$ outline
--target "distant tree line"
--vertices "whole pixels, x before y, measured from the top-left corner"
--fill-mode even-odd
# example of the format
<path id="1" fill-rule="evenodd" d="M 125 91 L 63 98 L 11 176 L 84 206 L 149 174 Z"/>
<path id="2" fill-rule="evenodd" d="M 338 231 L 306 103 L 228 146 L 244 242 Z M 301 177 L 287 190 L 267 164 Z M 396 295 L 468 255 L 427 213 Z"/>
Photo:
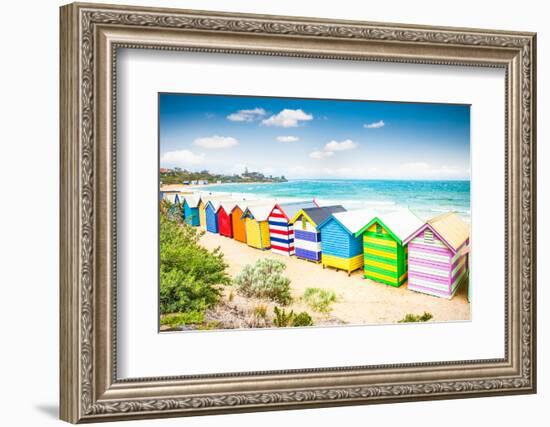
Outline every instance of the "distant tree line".
<path id="1" fill-rule="evenodd" d="M 225 175 L 223 174 L 214 174 L 206 170 L 195 172 L 190 171 L 176 167 L 172 169 L 161 168 L 160 173 L 160 179 L 163 184 L 180 184 L 185 183 L 190 184 L 194 181 L 208 181 L 208 183 L 215 183 L 219 181 L 223 183 L 261 182 L 287 182 L 286 176 L 274 177 L 272 175 L 266 176 L 259 172 L 249 172 L 247 168 L 242 174 Z"/>

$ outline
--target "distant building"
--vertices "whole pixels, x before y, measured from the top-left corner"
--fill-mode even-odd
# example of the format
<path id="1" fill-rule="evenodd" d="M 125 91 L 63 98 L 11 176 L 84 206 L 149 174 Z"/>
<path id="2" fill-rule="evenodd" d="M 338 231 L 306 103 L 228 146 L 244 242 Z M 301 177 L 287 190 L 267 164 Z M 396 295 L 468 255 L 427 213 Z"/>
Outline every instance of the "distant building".
<path id="1" fill-rule="evenodd" d="M 160 168 L 159 170 L 161 174 L 163 173 L 167 173 L 171 172 L 171 170 L 167 168 Z"/>

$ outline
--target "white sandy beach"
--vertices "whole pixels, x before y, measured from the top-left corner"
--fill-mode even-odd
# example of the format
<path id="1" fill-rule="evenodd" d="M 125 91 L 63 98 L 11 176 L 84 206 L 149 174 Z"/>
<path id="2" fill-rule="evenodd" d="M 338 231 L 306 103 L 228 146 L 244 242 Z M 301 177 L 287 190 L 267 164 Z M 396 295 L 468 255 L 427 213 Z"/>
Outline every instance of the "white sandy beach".
<path id="1" fill-rule="evenodd" d="M 398 289 L 363 278 L 362 270 L 358 270 L 348 277 L 346 273 L 329 269 L 323 269 L 321 265 L 290 257 L 280 255 L 267 251 L 257 250 L 235 240 L 207 232 L 201 239 L 201 243 L 209 249 L 220 247 L 229 266 L 229 272 L 233 277 L 247 264 L 252 264 L 260 258 L 274 258 L 284 261 L 287 267 L 284 274 L 292 281 L 291 285 L 293 296 L 296 301 L 302 296 L 306 288 L 313 287 L 334 290 L 338 296 L 338 302 L 334 303 L 331 315 L 349 324 L 382 323 L 393 323 L 402 319 L 407 313 L 420 314 L 427 312 L 432 313 L 434 322 L 470 320 L 470 305 L 467 299 L 467 284 L 463 282 L 452 301 L 410 291 L 405 284 Z M 299 311 L 304 310 L 311 311 L 298 300 L 291 308 Z"/>

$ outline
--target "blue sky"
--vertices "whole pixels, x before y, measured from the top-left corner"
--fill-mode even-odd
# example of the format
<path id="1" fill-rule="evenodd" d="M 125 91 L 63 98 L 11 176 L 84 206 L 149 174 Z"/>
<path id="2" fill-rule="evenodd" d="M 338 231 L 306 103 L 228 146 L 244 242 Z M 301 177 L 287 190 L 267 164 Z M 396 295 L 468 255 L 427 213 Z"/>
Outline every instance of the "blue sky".
<path id="1" fill-rule="evenodd" d="M 245 168 L 275 176 L 283 175 L 290 179 L 305 178 L 428 179 L 470 179 L 470 107 L 466 105 L 383 102 L 231 96 L 171 94 L 159 94 L 160 167 L 178 167 L 194 171 L 206 169 L 214 173 L 242 173 Z"/>

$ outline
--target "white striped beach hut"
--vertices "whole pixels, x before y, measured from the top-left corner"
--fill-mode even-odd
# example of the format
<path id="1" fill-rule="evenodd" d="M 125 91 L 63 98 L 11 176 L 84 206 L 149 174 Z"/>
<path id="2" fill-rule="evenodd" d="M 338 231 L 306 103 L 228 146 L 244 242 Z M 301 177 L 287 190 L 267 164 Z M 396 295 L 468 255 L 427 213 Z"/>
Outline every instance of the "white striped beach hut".
<path id="1" fill-rule="evenodd" d="M 279 203 L 275 205 L 269 215 L 268 219 L 271 247 L 271 251 L 278 254 L 288 256 L 293 255 L 295 250 L 294 245 L 294 232 L 291 222 L 294 217 L 301 209 L 307 208 L 318 207 L 314 201 L 297 201 L 295 202 Z"/>

